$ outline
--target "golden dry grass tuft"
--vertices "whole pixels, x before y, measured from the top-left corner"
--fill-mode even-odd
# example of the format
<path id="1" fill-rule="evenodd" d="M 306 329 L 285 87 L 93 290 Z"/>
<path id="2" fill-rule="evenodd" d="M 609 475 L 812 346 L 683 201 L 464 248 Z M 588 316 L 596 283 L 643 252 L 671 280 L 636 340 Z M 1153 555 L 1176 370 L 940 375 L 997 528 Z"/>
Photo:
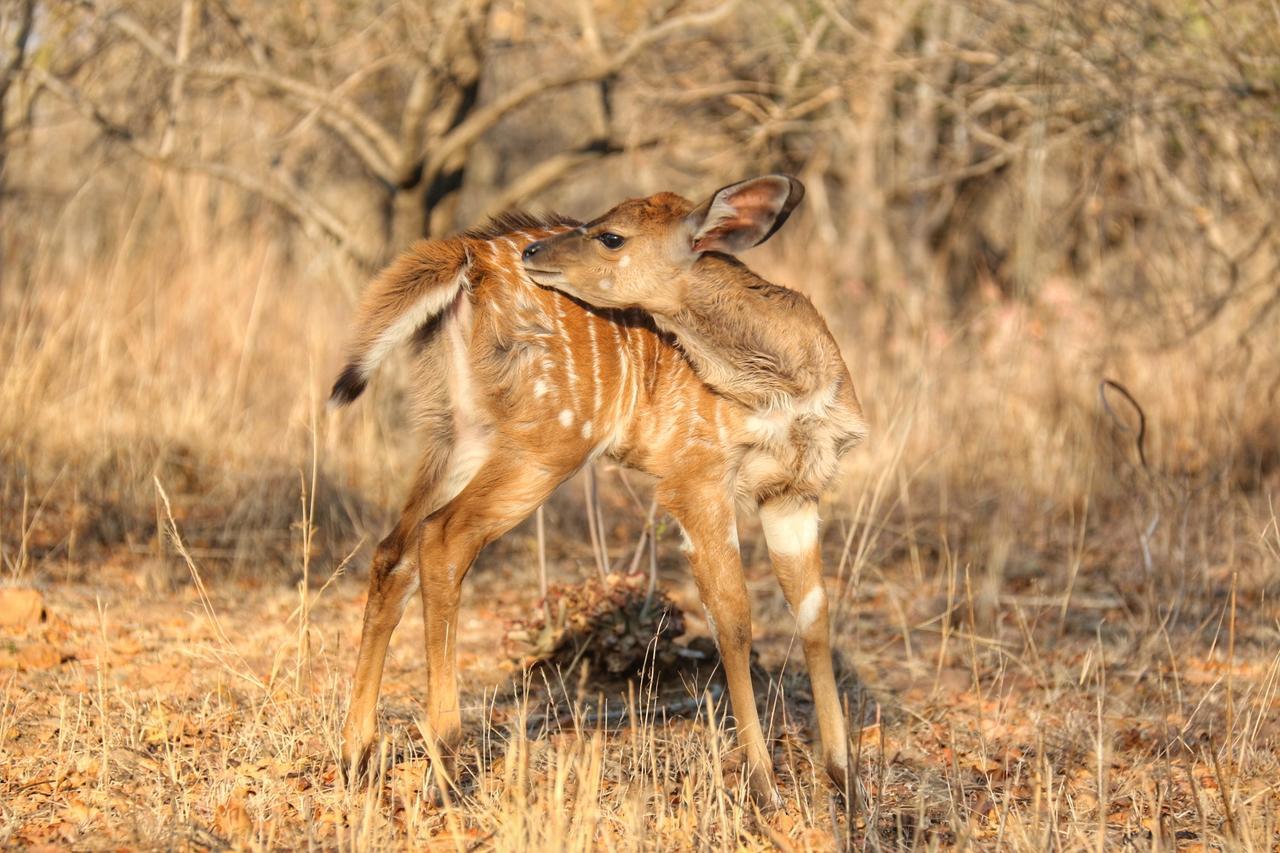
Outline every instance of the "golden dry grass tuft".
<path id="1" fill-rule="evenodd" d="M 788 807 L 766 816 L 750 808 L 733 749 L 732 722 L 709 682 L 676 683 L 698 710 L 667 720 L 649 679 L 608 700 L 622 712 L 599 722 L 590 674 L 565 672 L 559 722 L 529 737 L 527 724 L 546 698 L 499 649 L 506 625 L 539 612 L 533 536 L 520 529 L 483 558 L 466 585 L 461 636 L 467 740 L 461 787 L 434 804 L 417 720 L 421 699 L 420 615 L 412 609 L 395 637 L 382 703 L 385 745 L 374 785 L 349 789 L 336 777 L 334 759 L 360 622 L 364 558 L 400 499 L 413 451 L 394 375 L 352 412 L 332 419 L 320 407 L 352 304 L 324 256 L 288 256 L 267 237 L 220 241 L 205 232 L 200 180 L 158 182 L 188 226 L 157 240 L 138 209 L 116 211 L 124 238 L 108 256 L 81 259 L 63 236 L 36 250 L 26 286 L 0 289 L 0 546 L 6 583 L 43 589 L 48 619 L 0 632 L 0 844 L 17 847 L 664 849 L 978 848 L 983 849 L 1273 849 L 1280 827 L 1280 521 L 1280 430 L 1276 430 L 1277 343 L 1256 337 L 1239 347 L 1250 305 L 1177 347 L 1154 347 L 1143 329 L 1073 282 L 1053 279 L 1025 302 L 996 297 L 960 318 L 939 319 L 904 293 L 873 299 L 843 277 L 840 257 L 814 255 L 802 230 L 753 263 L 776 280 L 812 291 L 836 326 L 874 429 L 827 505 L 824 537 L 860 784 L 848 810 L 837 807 L 811 763 L 807 689 L 787 613 L 751 523 L 744 523 L 744 555 L 754 601 L 759 693 Z M 553 579 L 569 583 L 595 570 L 570 494 L 549 509 Z M 602 470 L 613 562 L 627 563 L 642 520 L 611 470 Z M 692 635 L 702 632 L 695 596 L 668 535 L 659 540 L 660 583 L 684 606 Z M 1123 383 L 1145 416 L 1144 467 L 1135 444 L 1138 412 L 1102 379 Z"/>

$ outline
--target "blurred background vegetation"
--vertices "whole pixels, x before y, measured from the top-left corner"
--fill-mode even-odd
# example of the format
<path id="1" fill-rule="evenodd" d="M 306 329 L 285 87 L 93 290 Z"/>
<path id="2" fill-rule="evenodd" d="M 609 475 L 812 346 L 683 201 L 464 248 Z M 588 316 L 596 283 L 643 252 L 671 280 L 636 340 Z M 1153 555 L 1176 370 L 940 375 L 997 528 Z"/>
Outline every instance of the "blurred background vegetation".
<path id="1" fill-rule="evenodd" d="M 274 237 L 305 253 L 332 246 L 357 263 L 376 264 L 418 236 L 447 233 L 514 204 L 590 209 L 660 186 L 697 193 L 719 180 L 769 169 L 793 171 L 811 184 L 810 221 L 820 242 L 846 259 L 845 279 L 893 294 L 907 286 L 950 308 L 963 308 L 985 285 L 1023 297 L 1056 273 L 1158 312 L 1170 335 L 1190 334 L 1276 277 L 1271 216 L 1277 196 L 1277 100 L 1280 96 L 1280 22 L 1267 2 L 868 2 L 698 3 L 526 2 L 90 2 L 6 3 L 4 103 L 5 219 L 42 234 L 68 215 L 87 220 L 61 226 L 82 253 L 110 251 L 119 241 L 94 209 L 140 193 L 139 180 L 160 170 L 210 176 L 219 183 L 209 205 L 236 210 L 219 223 L 218 239 L 241 239 L 248 223 L 275 217 Z M 171 212 L 146 212 L 154 231 L 173 226 Z"/>

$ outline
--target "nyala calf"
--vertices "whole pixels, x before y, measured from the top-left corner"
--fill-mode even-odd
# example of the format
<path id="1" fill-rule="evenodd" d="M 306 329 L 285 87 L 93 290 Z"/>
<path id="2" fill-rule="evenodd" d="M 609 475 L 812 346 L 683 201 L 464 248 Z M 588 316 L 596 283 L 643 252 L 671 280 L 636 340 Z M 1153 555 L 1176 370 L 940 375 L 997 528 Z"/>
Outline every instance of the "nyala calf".
<path id="1" fill-rule="evenodd" d="M 656 477 L 658 502 L 677 520 L 723 666 L 754 793 L 767 804 L 778 802 L 770 757 L 758 719 L 749 669 L 750 607 L 739 555 L 735 504 L 758 509 L 775 573 L 795 615 L 813 688 L 825 767 L 841 791 L 849 785 L 847 738 L 833 671 L 819 538 L 818 497 L 835 475 L 839 458 L 866 435 L 861 407 L 836 343 L 813 306 L 800 294 L 764 281 L 732 256 L 771 237 L 804 195 L 793 178 L 771 175 L 725 187 L 698 205 L 670 192 L 626 201 L 589 223 L 511 215 L 451 239 L 420 241 L 371 283 L 361 303 L 349 362 L 333 388 L 331 402 L 342 406 L 358 397 L 376 367 L 397 344 L 411 341 L 416 351 L 416 403 L 424 447 L 401 519 L 375 551 L 350 709 L 344 725 L 342 755 L 349 770 L 363 765 L 376 733 L 376 702 L 389 639 L 415 589 L 422 594 L 426 633 L 428 731 L 448 758 L 462 736 L 455 661 L 460 586 L 479 551 L 532 513 L 558 485 L 588 462 L 603 455 Z"/>

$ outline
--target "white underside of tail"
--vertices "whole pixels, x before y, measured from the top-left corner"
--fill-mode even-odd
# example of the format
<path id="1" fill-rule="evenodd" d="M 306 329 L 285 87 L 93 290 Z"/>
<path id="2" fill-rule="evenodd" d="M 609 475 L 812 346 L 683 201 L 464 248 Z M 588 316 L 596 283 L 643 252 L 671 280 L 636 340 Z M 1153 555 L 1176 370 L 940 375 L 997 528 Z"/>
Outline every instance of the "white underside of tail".
<path id="1" fill-rule="evenodd" d="M 366 352 L 361 367 L 366 376 L 370 375 L 395 346 L 407 340 L 422 326 L 446 309 L 455 299 L 465 283 L 468 270 L 464 268 L 448 285 L 432 288 L 382 332 Z"/>

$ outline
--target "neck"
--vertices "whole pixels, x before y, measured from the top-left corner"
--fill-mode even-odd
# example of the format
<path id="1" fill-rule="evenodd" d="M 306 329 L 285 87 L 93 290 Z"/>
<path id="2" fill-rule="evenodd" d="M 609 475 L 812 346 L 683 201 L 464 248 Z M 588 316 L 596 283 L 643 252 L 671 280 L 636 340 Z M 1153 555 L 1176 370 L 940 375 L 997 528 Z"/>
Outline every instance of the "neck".
<path id="1" fill-rule="evenodd" d="M 673 283 L 672 291 L 681 295 L 679 304 L 650 307 L 657 325 L 675 336 L 700 378 L 719 393 L 752 409 L 770 408 L 820 390 L 831 381 L 830 336 L 813 306 L 801 294 L 771 284 L 732 259 L 709 255 L 701 257 L 681 280 Z"/>

